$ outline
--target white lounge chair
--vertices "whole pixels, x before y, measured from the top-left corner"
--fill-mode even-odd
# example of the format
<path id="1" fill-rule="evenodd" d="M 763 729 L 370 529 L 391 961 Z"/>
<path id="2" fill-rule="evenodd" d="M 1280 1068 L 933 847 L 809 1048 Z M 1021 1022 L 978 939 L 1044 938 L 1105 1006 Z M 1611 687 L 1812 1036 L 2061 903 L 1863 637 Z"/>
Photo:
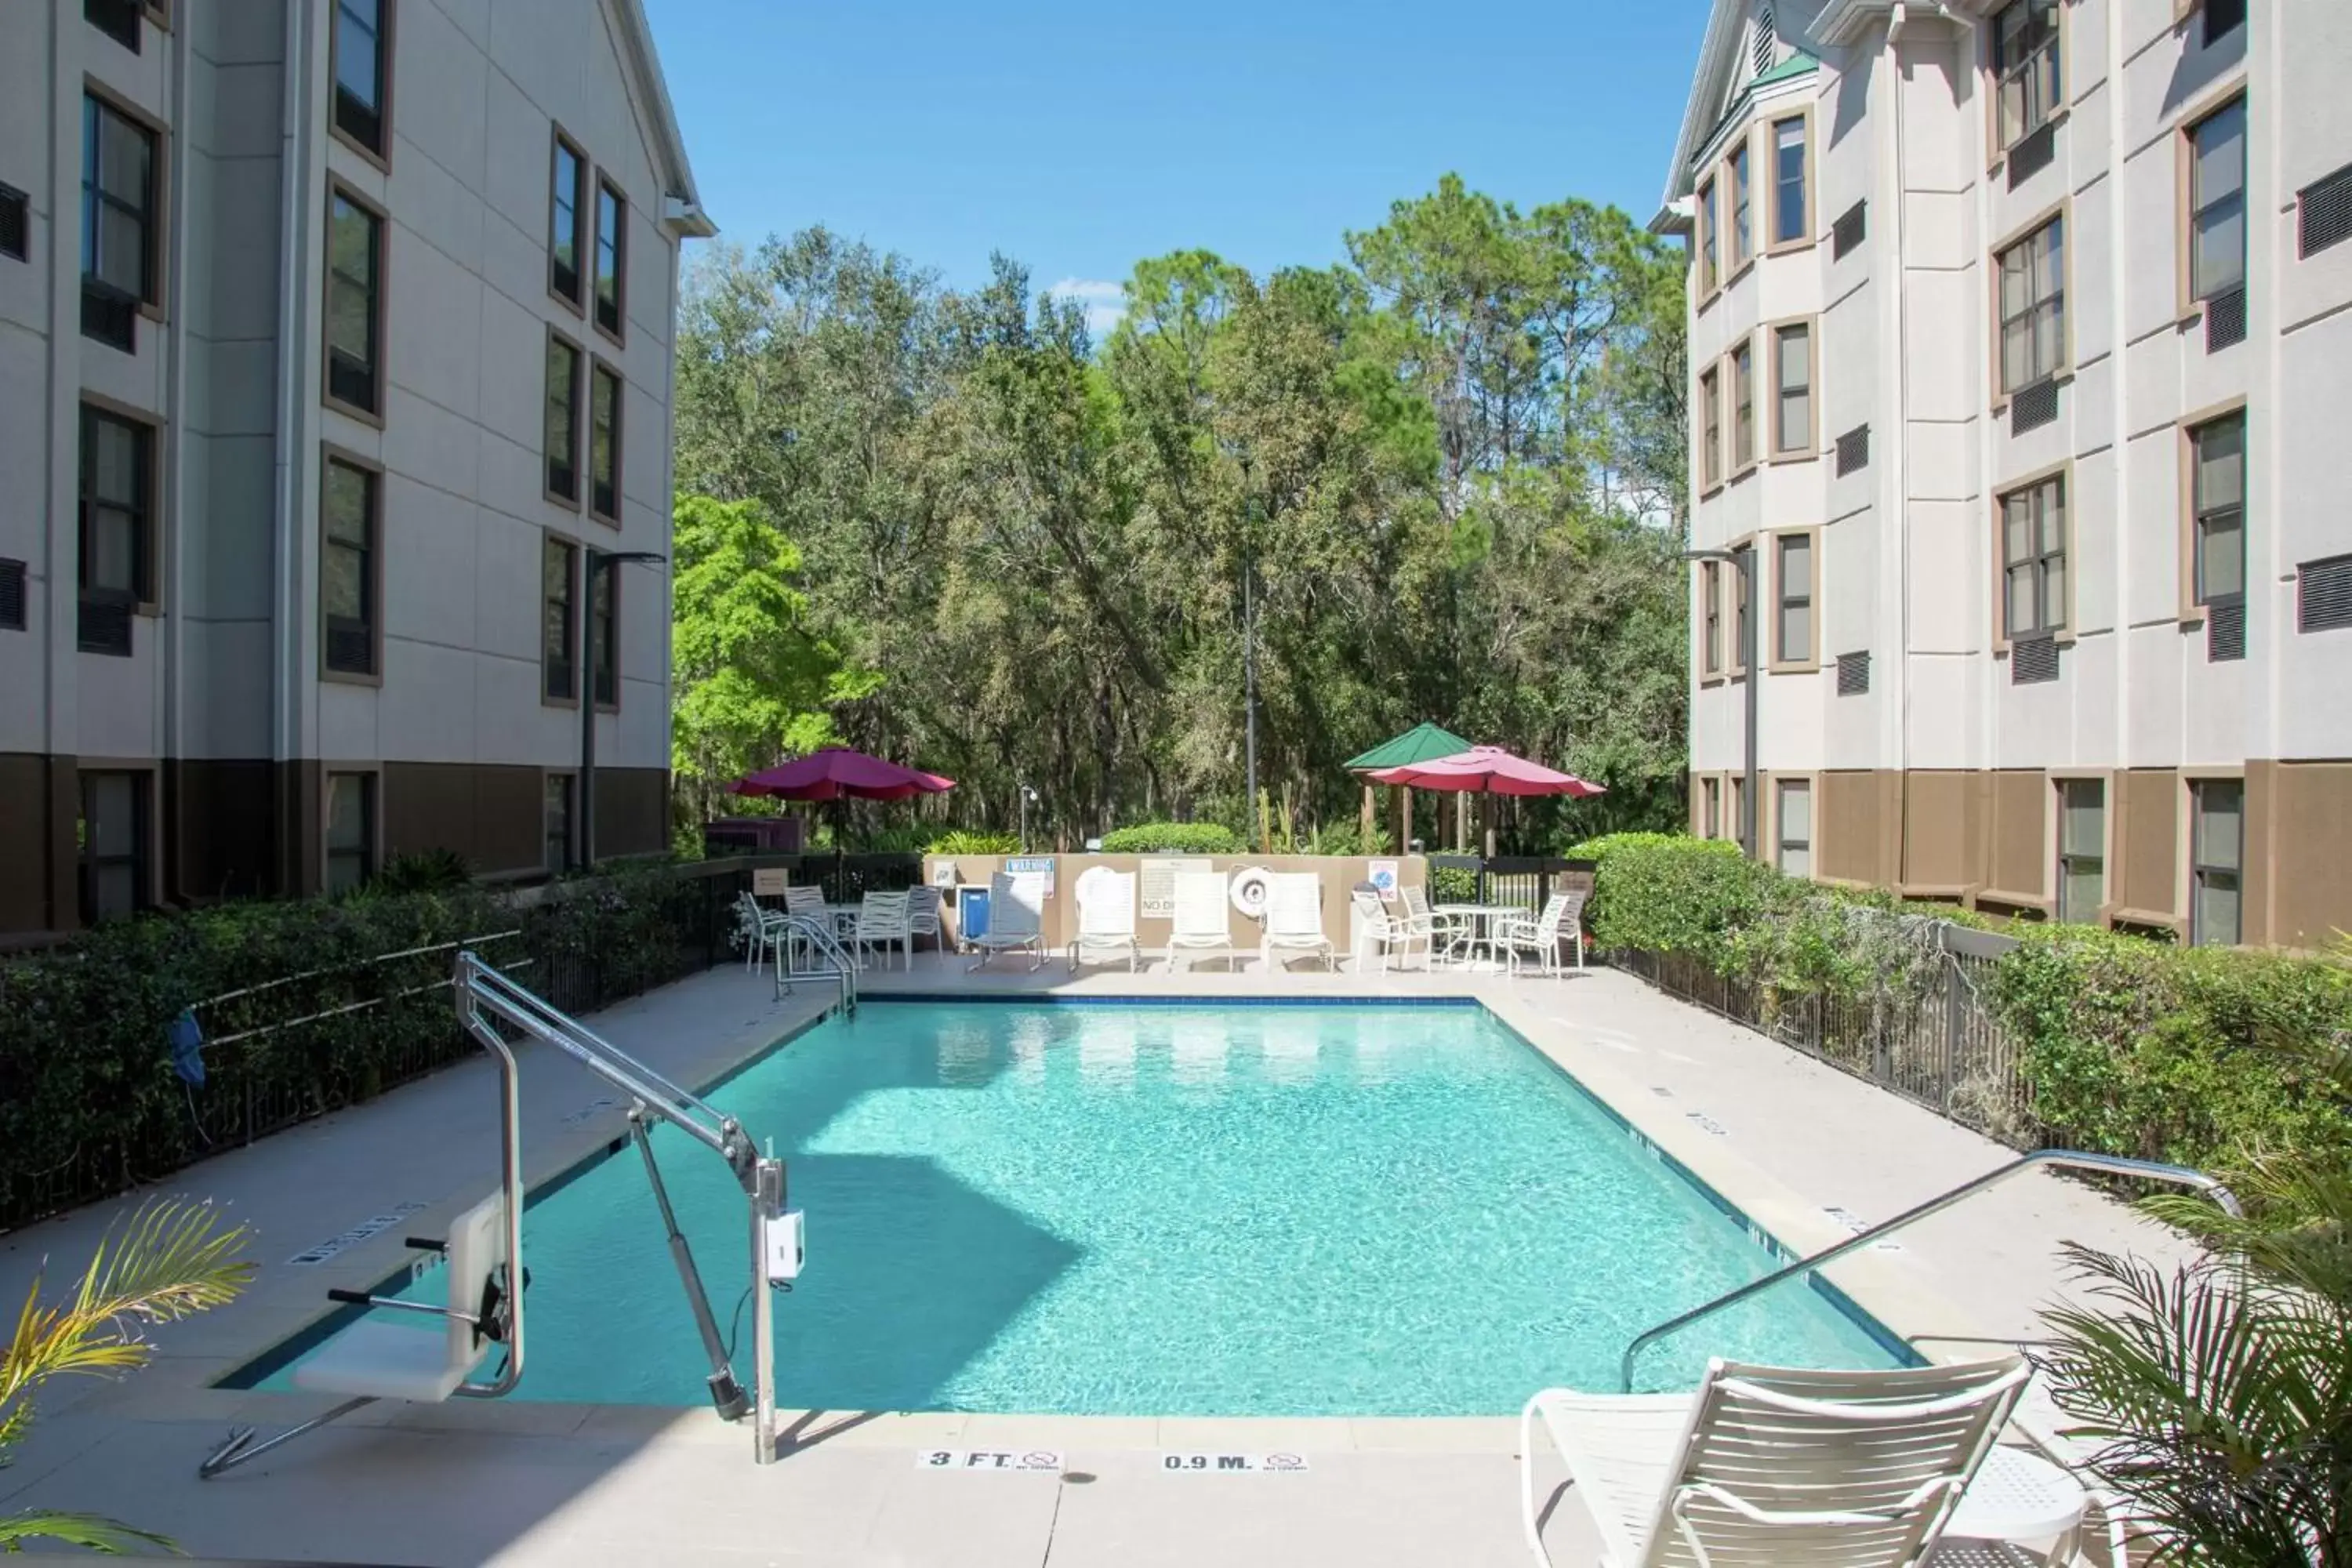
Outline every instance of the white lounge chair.
<path id="1" fill-rule="evenodd" d="M 1600 1529 L 1604 1568 L 1696 1568 L 1736 1563 L 1747 1568 L 1914 1568 L 1929 1554 L 1963 1490 L 1990 1450 L 2030 1373 L 2022 1358 L 2013 1355 L 1965 1364 L 1864 1372 L 1816 1372 L 1713 1362 L 1696 1394 L 1594 1395 L 1557 1388 L 1534 1395 L 1523 1411 L 1520 1444 L 1524 1534 L 1538 1565 L 1552 1568 L 1542 1540 L 1533 1469 L 1538 1420 L 1564 1457 L 1576 1492 Z"/>
<path id="2" fill-rule="evenodd" d="M 1321 956 L 1328 969 L 1336 969 L 1336 949 L 1322 930 L 1321 879 L 1316 873 L 1274 873 L 1267 878 L 1269 887 L 1260 954 L 1264 967 L 1271 973 L 1290 955 L 1305 952 Z"/>
<path id="3" fill-rule="evenodd" d="M 1580 929 L 1580 911 L 1585 899 L 1580 893 L 1564 892 L 1552 894 L 1536 919 L 1509 918 L 1501 922 L 1496 933 L 1495 944 L 1507 952 L 1509 972 L 1517 973 L 1522 951 L 1537 952 L 1543 972 L 1552 975 L 1560 973 L 1559 944 L 1563 939 L 1573 941 L 1578 969 L 1583 968 L 1583 942 Z"/>
<path id="4" fill-rule="evenodd" d="M 1416 931 L 1428 937 L 1433 955 L 1451 954 L 1468 933 L 1465 923 L 1433 910 L 1425 885 L 1416 883 L 1402 886 L 1399 890 L 1407 921 Z"/>
<path id="5" fill-rule="evenodd" d="M 879 947 L 885 958 L 890 946 L 896 944 L 901 952 L 903 967 L 911 969 L 911 931 L 908 920 L 908 893 L 903 890 L 895 892 L 867 891 L 861 901 L 854 938 L 862 963 L 868 949 Z"/>
<path id="6" fill-rule="evenodd" d="M 1365 973 L 1369 960 L 1376 953 L 1379 959 L 1379 973 L 1387 973 L 1390 954 L 1394 952 L 1408 960 L 1416 944 L 1423 949 L 1425 967 L 1429 965 L 1430 938 L 1404 918 L 1391 912 L 1376 892 L 1360 887 L 1350 891 L 1351 906 L 1360 921 L 1353 958 L 1358 974 Z"/>
<path id="7" fill-rule="evenodd" d="M 1033 956 L 1032 970 L 1041 967 L 1045 960 L 1042 943 L 1042 920 L 1045 891 L 1043 878 L 1025 875 L 1015 877 L 1000 872 L 992 876 L 986 931 L 970 942 L 981 954 L 967 969 L 974 973 L 999 952 L 1027 951 Z"/>
<path id="8" fill-rule="evenodd" d="M 787 886 L 783 895 L 785 914 L 796 917 L 806 917 L 831 931 L 833 928 L 822 889 L 818 885 L 794 883 Z M 805 955 L 814 945 L 804 932 L 788 930 L 788 952 L 793 954 L 792 966 L 796 970 L 806 967 Z"/>
<path id="9" fill-rule="evenodd" d="M 939 886 L 919 885 L 908 890 L 908 917 L 910 934 L 915 937 L 929 936 L 936 948 L 944 948 L 941 914 L 942 894 Z"/>
<path id="10" fill-rule="evenodd" d="M 739 895 L 736 906 L 738 938 L 744 949 L 746 970 L 756 973 L 772 950 L 780 966 L 784 963 L 783 949 L 790 934 L 784 912 L 761 905 L 748 889 Z"/>
<path id="11" fill-rule="evenodd" d="M 1137 931 L 1137 874 L 1097 867 L 1082 875 L 1076 889 L 1079 913 L 1078 931 L 1069 951 L 1068 964 L 1073 973 L 1093 955 L 1125 956 L 1132 973 L 1141 958 Z"/>
<path id="12" fill-rule="evenodd" d="M 1183 967 L 1189 968 L 1195 957 L 1223 954 L 1230 969 L 1238 963 L 1238 953 L 1231 942 L 1228 882 L 1224 873 L 1204 870 L 1179 870 L 1174 877 L 1172 928 L 1168 942 L 1171 969 L 1177 967 L 1178 955 L 1183 955 Z"/>

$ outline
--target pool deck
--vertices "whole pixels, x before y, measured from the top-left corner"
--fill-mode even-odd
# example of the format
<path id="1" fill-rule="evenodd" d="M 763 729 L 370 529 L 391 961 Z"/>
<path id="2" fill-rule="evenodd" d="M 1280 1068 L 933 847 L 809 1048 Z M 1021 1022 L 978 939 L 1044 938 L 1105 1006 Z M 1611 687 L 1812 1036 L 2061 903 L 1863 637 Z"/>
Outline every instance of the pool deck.
<path id="1" fill-rule="evenodd" d="M 0 1473 L 0 1515 L 30 1506 L 104 1512 L 171 1535 L 201 1558 L 407 1564 L 956 1564 L 960 1568 L 1150 1568 L 1157 1564 L 1516 1564 L 1529 1561 L 1517 1524 L 1517 1421 L 1511 1417 L 1255 1419 L 788 1412 L 779 1462 L 755 1467 L 751 1432 L 701 1411 L 529 1402 L 530 1383 L 508 1401 L 370 1408 L 209 1483 L 194 1466 L 232 1424 L 274 1430 L 334 1403 L 323 1396 L 217 1389 L 211 1383 L 323 1315 L 327 1288 L 366 1289 L 407 1260 L 404 1234 L 428 1234 L 496 1180 L 494 1074 L 481 1059 L 192 1168 L 155 1190 L 215 1197 L 254 1230 L 257 1279 L 232 1306 L 159 1331 L 155 1363 L 120 1384 L 71 1378 L 50 1384 L 16 1463 Z M 1059 960 L 1033 973 L 1016 958 L 969 976 L 961 961 L 920 955 L 912 972 L 869 971 L 866 995 L 1055 993 L 1105 996 L 1474 996 L 1789 1247 L 1807 1253 L 2003 1162 L 2009 1152 L 1916 1107 L 1611 970 L 1555 979 L 1438 973 L 1377 975 L 1090 968 L 1074 981 Z M 2040 1308 L 2065 1293 L 2057 1245 L 2065 1239 L 2176 1257 L 2170 1235 L 2083 1185 L 2036 1171 L 1830 1268 L 1848 1294 L 1932 1357 L 2035 1335 Z M 822 1010 L 826 984 L 775 1001 L 770 982 L 735 965 L 599 1014 L 596 1030 L 686 1083 L 713 1079 Z M 536 1047 L 523 1052 L 525 1179 L 541 1182 L 607 1144 L 624 1126 L 609 1092 L 575 1064 Z M 63 1283 L 131 1194 L 0 1238 L 0 1301 L 18 1302 L 46 1252 Z M 1063 1473 L 947 1473 L 918 1467 L 919 1450 L 1058 1449 Z M 1167 1475 L 1164 1450 L 1302 1454 L 1303 1473 Z M 1597 1542 L 1570 1491 L 1553 1506 L 1545 1537 L 1560 1568 L 1593 1563 Z M 285 1260 L 405 1204 L 420 1209 L 318 1265 Z M 716 1296 L 732 1295 L 739 1263 L 707 1247 L 698 1258 Z"/>

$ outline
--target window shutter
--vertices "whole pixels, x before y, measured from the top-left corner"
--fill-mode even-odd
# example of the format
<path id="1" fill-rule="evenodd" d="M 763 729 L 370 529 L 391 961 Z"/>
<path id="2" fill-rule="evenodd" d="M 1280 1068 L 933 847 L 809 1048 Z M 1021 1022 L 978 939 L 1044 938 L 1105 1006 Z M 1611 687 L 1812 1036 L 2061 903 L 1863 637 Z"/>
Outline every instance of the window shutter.
<path id="1" fill-rule="evenodd" d="M 2305 634 L 2352 628 L 2352 555 L 2343 555 L 2301 563 L 2298 568 L 2298 630 Z"/>
<path id="2" fill-rule="evenodd" d="M 2298 192 L 2298 257 L 2303 259 L 2352 237 L 2352 164 L 2348 164 Z"/>
<path id="3" fill-rule="evenodd" d="M 1870 654 L 1866 651 L 1841 654 L 1837 658 L 1836 693 L 1841 697 L 1868 693 L 1870 685 Z"/>

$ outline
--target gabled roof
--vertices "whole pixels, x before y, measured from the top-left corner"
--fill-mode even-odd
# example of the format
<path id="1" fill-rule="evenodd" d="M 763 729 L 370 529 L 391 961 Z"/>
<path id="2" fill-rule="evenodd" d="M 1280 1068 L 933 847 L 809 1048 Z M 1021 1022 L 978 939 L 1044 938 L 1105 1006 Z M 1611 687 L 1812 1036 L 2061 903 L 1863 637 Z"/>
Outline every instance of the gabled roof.
<path id="1" fill-rule="evenodd" d="M 690 164 L 641 0 L 610 0 L 625 66 L 641 91 L 663 185 L 663 199 L 653 216 L 682 235 L 709 238 L 718 233 L 715 224 L 703 213 Z"/>
<path id="2" fill-rule="evenodd" d="M 1747 110 L 1749 94 L 1816 72 L 1821 60 L 1801 47 L 1760 75 L 1748 75 L 1748 26 L 1750 0 L 1714 0 L 1657 217 L 1650 224 L 1654 233 L 1676 229 L 1688 216 L 1683 204 L 1693 189 L 1692 163 L 1728 121 Z M 1793 36 L 1794 28 L 1781 32 L 1784 44 Z M 1797 9 L 1783 0 L 1782 9 Z"/>

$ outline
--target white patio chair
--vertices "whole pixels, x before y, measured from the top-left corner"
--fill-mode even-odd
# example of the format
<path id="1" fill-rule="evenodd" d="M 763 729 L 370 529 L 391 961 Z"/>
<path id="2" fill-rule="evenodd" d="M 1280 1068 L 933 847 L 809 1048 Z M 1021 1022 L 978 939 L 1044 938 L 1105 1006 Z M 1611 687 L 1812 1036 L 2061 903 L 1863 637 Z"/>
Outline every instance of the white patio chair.
<path id="1" fill-rule="evenodd" d="M 1508 918 L 1502 921 L 1496 933 L 1496 945 L 1507 951 L 1510 973 L 1517 974 L 1522 951 L 1538 952 L 1543 973 L 1557 974 L 1560 972 L 1559 945 L 1563 939 L 1573 940 L 1578 969 L 1584 967 L 1580 920 L 1583 894 L 1570 892 L 1552 893 L 1537 919 Z"/>
<path id="2" fill-rule="evenodd" d="M 1093 955 L 1099 953 L 1126 957 L 1132 973 L 1141 956 L 1137 932 L 1137 874 L 1098 867 L 1089 869 L 1079 879 L 1076 889 L 1079 916 L 1078 930 L 1068 954 L 1069 970 L 1074 973 Z"/>
<path id="3" fill-rule="evenodd" d="M 941 912 L 942 898 L 940 888 L 929 885 L 918 885 L 908 890 L 908 918 L 910 934 L 917 937 L 928 936 L 932 939 L 935 948 L 944 949 Z"/>
<path id="4" fill-rule="evenodd" d="M 1323 931 L 1321 913 L 1321 879 L 1315 873 L 1271 873 L 1261 945 L 1262 964 L 1270 973 L 1290 956 L 1304 952 L 1320 955 L 1328 970 L 1336 969 L 1336 949 Z"/>
<path id="5" fill-rule="evenodd" d="M 1350 892 L 1351 907 L 1360 920 L 1353 959 L 1358 974 L 1366 973 L 1368 960 L 1377 953 L 1380 973 L 1387 973 L 1391 952 L 1398 952 L 1406 960 L 1417 945 L 1424 953 L 1424 967 L 1429 966 L 1430 937 L 1413 927 L 1409 919 L 1391 913 L 1376 892 L 1360 887 Z"/>
<path id="6" fill-rule="evenodd" d="M 1465 923 L 1432 910 L 1425 885 L 1409 883 L 1399 889 L 1407 922 L 1430 941 L 1433 963 L 1437 954 L 1451 954 L 1469 934 Z"/>
<path id="7" fill-rule="evenodd" d="M 992 875 L 986 931 L 970 942 L 981 954 L 967 969 L 974 973 L 999 952 L 1026 951 L 1033 956 L 1032 971 L 1043 966 L 1045 960 L 1042 940 L 1044 886 L 1042 878 L 1028 876 L 1014 877 L 1001 872 Z"/>
<path id="8" fill-rule="evenodd" d="M 790 935 L 783 912 L 762 906 L 749 890 L 740 893 L 736 905 L 737 937 L 745 952 L 746 971 L 757 973 L 771 951 L 780 965 L 785 962 L 784 946 Z"/>
<path id="9" fill-rule="evenodd" d="M 2030 1373 L 2023 1358 L 2012 1355 L 1965 1364 L 1875 1371 L 1805 1371 L 1712 1362 L 1696 1394 L 1595 1395 L 1558 1388 L 1537 1394 L 1523 1410 L 1520 1445 L 1524 1534 L 1538 1565 L 1552 1568 L 1541 1538 L 1533 1469 L 1538 1419 L 1566 1461 L 1573 1488 L 1599 1527 L 1604 1568 L 1700 1568 L 1734 1563 L 1750 1568 L 1916 1568 L 1927 1555 L 2003 1426 Z"/>
<path id="10" fill-rule="evenodd" d="M 793 883 L 787 886 L 783 895 L 785 914 L 796 917 L 804 917 L 830 929 L 830 920 L 822 889 L 816 885 Z M 788 952 L 792 953 L 791 966 L 796 970 L 805 967 L 804 957 L 812 944 L 804 933 L 795 930 L 787 931 Z"/>
<path id="11" fill-rule="evenodd" d="M 868 891 L 863 897 L 853 938 L 862 964 L 868 950 L 879 946 L 886 958 L 888 948 L 895 942 L 902 952 L 902 966 L 911 969 L 911 934 L 908 919 L 908 894 L 904 890 L 894 892 Z"/>
<path id="12" fill-rule="evenodd" d="M 1180 953 L 1183 956 L 1183 967 L 1190 968 L 1194 957 L 1223 954 L 1230 969 L 1238 963 L 1238 954 L 1231 941 L 1227 878 L 1215 870 L 1180 870 L 1174 876 L 1172 927 L 1169 942 L 1170 965 L 1175 969 Z"/>

